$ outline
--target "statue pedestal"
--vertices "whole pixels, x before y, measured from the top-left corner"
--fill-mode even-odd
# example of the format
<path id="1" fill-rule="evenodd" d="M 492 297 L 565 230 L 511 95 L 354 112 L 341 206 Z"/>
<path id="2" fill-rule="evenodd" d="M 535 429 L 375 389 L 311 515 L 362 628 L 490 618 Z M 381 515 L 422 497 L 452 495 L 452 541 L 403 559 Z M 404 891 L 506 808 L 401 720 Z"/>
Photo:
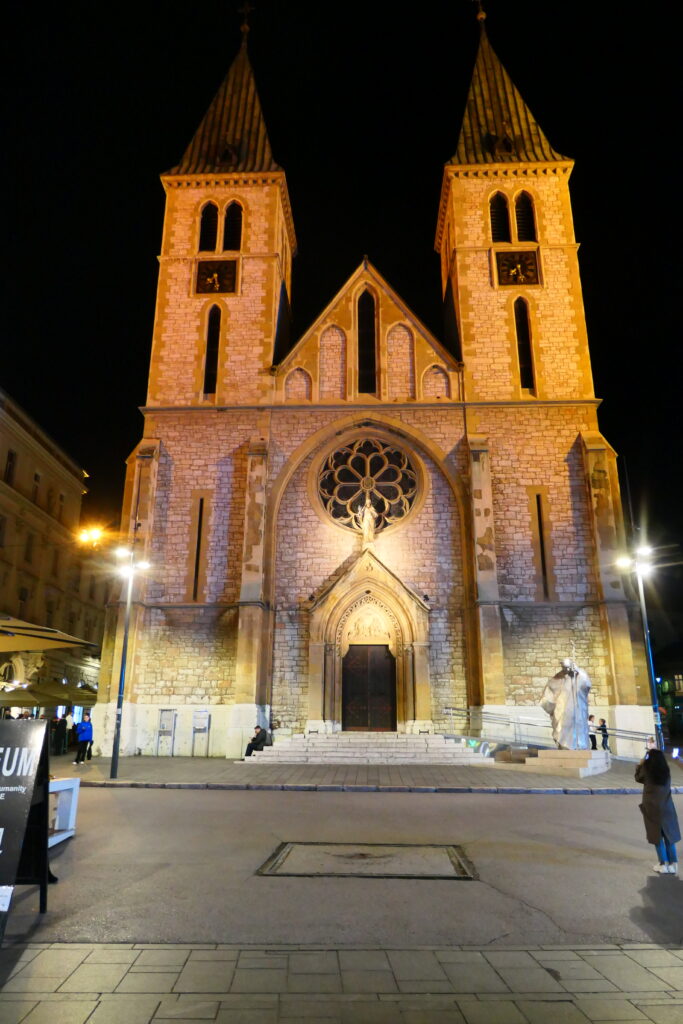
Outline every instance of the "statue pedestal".
<path id="1" fill-rule="evenodd" d="M 588 776 L 602 773 L 608 770 L 610 766 L 610 755 L 608 751 L 598 750 L 567 750 L 559 749 L 555 750 L 543 749 L 538 751 L 538 757 L 533 759 L 538 771 L 570 775 L 581 778 Z"/>
<path id="2" fill-rule="evenodd" d="M 548 749 L 530 750 L 526 748 L 513 748 L 495 753 L 495 768 L 500 769 L 508 769 L 533 773 L 576 777 L 581 778 L 602 773 L 610 768 L 610 755 L 608 751 Z"/>

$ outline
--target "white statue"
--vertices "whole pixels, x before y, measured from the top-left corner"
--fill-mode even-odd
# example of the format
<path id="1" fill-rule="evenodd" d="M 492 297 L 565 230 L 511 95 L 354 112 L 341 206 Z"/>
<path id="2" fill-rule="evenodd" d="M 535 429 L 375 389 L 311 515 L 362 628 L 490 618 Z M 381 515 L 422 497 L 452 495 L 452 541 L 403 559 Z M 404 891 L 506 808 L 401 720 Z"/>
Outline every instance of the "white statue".
<path id="1" fill-rule="evenodd" d="M 362 533 L 363 550 L 373 544 L 375 533 L 377 514 L 371 502 L 369 493 L 367 493 L 365 504 L 361 511 L 357 513 L 357 521 Z"/>
<path id="2" fill-rule="evenodd" d="M 564 658 L 561 670 L 549 680 L 542 695 L 540 705 L 552 719 L 552 735 L 559 749 L 582 750 L 590 749 L 588 718 L 588 696 L 591 686 L 591 682 L 586 672 L 579 668 L 571 658 Z"/>

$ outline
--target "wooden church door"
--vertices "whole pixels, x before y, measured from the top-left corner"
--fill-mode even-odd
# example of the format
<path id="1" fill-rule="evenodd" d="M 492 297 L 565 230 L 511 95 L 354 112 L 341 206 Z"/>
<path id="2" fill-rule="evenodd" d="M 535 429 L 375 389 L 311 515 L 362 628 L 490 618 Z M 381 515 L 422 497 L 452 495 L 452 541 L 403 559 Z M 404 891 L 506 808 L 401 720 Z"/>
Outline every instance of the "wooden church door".
<path id="1" fill-rule="evenodd" d="M 342 729 L 346 731 L 396 731 L 396 669 L 395 660 L 387 645 L 351 645 L 342 662 Z"/>

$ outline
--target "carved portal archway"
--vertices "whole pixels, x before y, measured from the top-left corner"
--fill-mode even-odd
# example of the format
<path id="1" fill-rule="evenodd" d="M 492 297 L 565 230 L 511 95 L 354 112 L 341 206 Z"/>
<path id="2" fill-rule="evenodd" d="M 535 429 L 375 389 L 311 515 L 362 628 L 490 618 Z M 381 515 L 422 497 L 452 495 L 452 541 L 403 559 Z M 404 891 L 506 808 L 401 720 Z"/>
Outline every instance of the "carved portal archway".
<path id="1" fill-rule="evenodd" d="M 396 660 L 396 706 L 398 731 L 412 732 L 432 729 L 428 652 L 429 612 L 424 602 L 381 563 L 372 552 L 366 550 L 332 587 L 317 596 L 310 604 L 309 681 L 309 706 L 308 731 L 330 732 L 341 729 L 342 713 L 342 661 L 351 644 L 387 646 Z"/>

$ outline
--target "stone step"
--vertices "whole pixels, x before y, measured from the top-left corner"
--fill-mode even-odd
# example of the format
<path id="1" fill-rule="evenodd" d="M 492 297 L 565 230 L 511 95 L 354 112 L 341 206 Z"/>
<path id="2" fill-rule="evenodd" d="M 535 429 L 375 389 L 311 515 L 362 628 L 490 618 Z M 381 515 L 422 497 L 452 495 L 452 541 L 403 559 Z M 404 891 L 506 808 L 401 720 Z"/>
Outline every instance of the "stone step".
<path id="1" fill-rule="evenodd" d="M 425 765 L 461 765 L 470 766 L 486 764 L 491 764 L 491 760 L 480 756 L 466 759 L 462 759 L 456 756 L 448 757 L 444 755 L 427 758 L 409 759 L 399 754 L 385 755 L 379 754 L 375 756 L 365 755 L 355 755 L 342 759 L 330 755 L 314 754 L 294 754 L 277 758 L 263 758 L 255 752 L 245 763 L 272 764 L 303 764 L 350 765 L 354 764 L 399 765 L 399 764 L 416 766 Z"/>

